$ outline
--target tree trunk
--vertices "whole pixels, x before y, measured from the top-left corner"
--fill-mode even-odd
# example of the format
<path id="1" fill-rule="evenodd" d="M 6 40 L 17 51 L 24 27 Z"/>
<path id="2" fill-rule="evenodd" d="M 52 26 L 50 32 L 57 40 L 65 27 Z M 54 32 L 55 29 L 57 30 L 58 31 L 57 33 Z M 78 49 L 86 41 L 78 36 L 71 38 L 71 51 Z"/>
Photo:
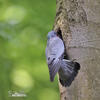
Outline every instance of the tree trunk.
<path id="1" fill-rule="evenodd" d="M 60 94 L 61 100 L 100 100 L 100 0 L 57 0 L 56 18 L 55 19 L 54 30 L 57 31 L 60 29 L 66 48 L 66 52 L 68 55 L 70 59 L 76 59 L 76 61 L 80 63 L 81 67 L 81 68 L 78 75 L 72 83 L 72 85 L 71 86 L 66 88 L 61 86 L 61 85 L 59 82 Z"/>

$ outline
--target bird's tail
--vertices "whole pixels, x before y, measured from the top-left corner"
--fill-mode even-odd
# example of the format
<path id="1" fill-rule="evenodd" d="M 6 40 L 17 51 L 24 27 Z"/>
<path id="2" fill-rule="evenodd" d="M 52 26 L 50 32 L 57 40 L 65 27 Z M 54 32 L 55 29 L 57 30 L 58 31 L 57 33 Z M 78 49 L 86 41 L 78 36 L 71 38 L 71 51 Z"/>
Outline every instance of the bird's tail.
<path id="1" fill-rule="evenodd" d="M 78 71 L 80 68 L 80 64 L 78 62 L 74 62 L 69 60 L 65 60 L 63 59 L 61 66 L 62 72 L 59 72 L 59 80 L 63 87 L 64 86 L 67 87 L 65 86 L 70 86 L 73 80 L 74 80 L 78 73 Z"/>

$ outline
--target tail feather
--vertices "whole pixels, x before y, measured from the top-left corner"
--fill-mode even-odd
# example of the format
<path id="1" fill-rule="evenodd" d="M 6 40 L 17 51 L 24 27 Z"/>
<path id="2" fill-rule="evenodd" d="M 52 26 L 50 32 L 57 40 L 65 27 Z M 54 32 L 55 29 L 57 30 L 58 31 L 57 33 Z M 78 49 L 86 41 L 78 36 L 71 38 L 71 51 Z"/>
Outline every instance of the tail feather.
<path id="1" fill-rule="evenodd" d="M 59 78 L 61 85 L 65 87 L 69 87 L 70 86 L 77 75 L 77 73 L 73 73 L 71 77 L 65 80 L 63 80 L 60 78 Z"/>
<path id="2" fill-rule="evenodd" d="M 65 64 L 65 65 L 62 65 L 62 72 L 61 73 L 59 73 L 59 80 L 62 85 L 62 86 L 65 86 L 65 87 L 67 86 L 68 88 L 72 84 L 73 81 L 77 75 L 77 76 L 79 68 L 80 69 L 80 64 L 76 62 L 70 62 L 66 60 L 63 60 L 64 61 L 63 64 Z M 66 65 L 66 66 L 65 66 Z"/>
<path id="3" fill-rule="evenodd" d="M 55 60 L 51 63 L 53 64 L 48 65 L 49 68 L 50 80 L 52 83 L 54 80 L 54 78 L 57 72 L 59 71 L 59 80 L 63 87 L 64 85 L 65 87 L 68 86 L 70 86 L 77 75 L 78 73 L 79 68 L 80 70 L 80 64 L 78 62 L 74 62 L 69 60 L 64 60 L 66 59 L 61 60 L 57 59 L 58 60 Z"/>

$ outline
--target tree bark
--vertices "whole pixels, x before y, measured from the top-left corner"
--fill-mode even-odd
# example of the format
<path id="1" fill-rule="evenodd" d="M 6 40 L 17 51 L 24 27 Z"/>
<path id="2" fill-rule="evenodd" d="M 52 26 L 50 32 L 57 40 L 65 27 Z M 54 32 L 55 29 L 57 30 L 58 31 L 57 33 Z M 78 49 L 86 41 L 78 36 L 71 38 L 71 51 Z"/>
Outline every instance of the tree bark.
<path id="1" fill-rule="evenodd" d="M 100 100 L 100 0 L 57 0 L 56 3 L 57 4 L 56 15 L 54 26 L 54 30 L 57 31 L 60 29 L 66 49 L 66 53 L 68 54 L 70 60 L 71 59 L 76 59 L 76 61 L 80 63 L 81 67 L 81 68 L 78 75 L 73 82 L 71 86 L 66 88 L 64 87 L 59 83 L 60 93 L 61 100 Z"/>

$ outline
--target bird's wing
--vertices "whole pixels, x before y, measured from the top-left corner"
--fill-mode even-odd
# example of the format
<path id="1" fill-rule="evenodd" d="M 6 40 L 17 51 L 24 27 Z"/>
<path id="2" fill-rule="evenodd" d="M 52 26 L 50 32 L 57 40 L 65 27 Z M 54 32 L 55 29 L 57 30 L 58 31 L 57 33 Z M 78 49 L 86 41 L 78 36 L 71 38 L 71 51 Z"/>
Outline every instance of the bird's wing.
<path id="1" fill-rule="evenodd" d="M 55 60 L 51 65 L 48 65 L 50 77 L 50 81 L 54 81 L 54 78 L 60 67 L 60 63 L 59 58 L 56 62 Z M 54 63 L 55 61 L 55 65 Z"/>
<path id="2" fill-rule="evenodd" d="M 53 81 L 55 76 L 58 71 L 60 67 L 59 59 L 64 53 L 64 45 L 62 40 L 58 37 L 56 37 L 52 38 L 52 39 L 48 41 L 46 51 L 47 61 L 50 75 L 50 80 Z"/>

